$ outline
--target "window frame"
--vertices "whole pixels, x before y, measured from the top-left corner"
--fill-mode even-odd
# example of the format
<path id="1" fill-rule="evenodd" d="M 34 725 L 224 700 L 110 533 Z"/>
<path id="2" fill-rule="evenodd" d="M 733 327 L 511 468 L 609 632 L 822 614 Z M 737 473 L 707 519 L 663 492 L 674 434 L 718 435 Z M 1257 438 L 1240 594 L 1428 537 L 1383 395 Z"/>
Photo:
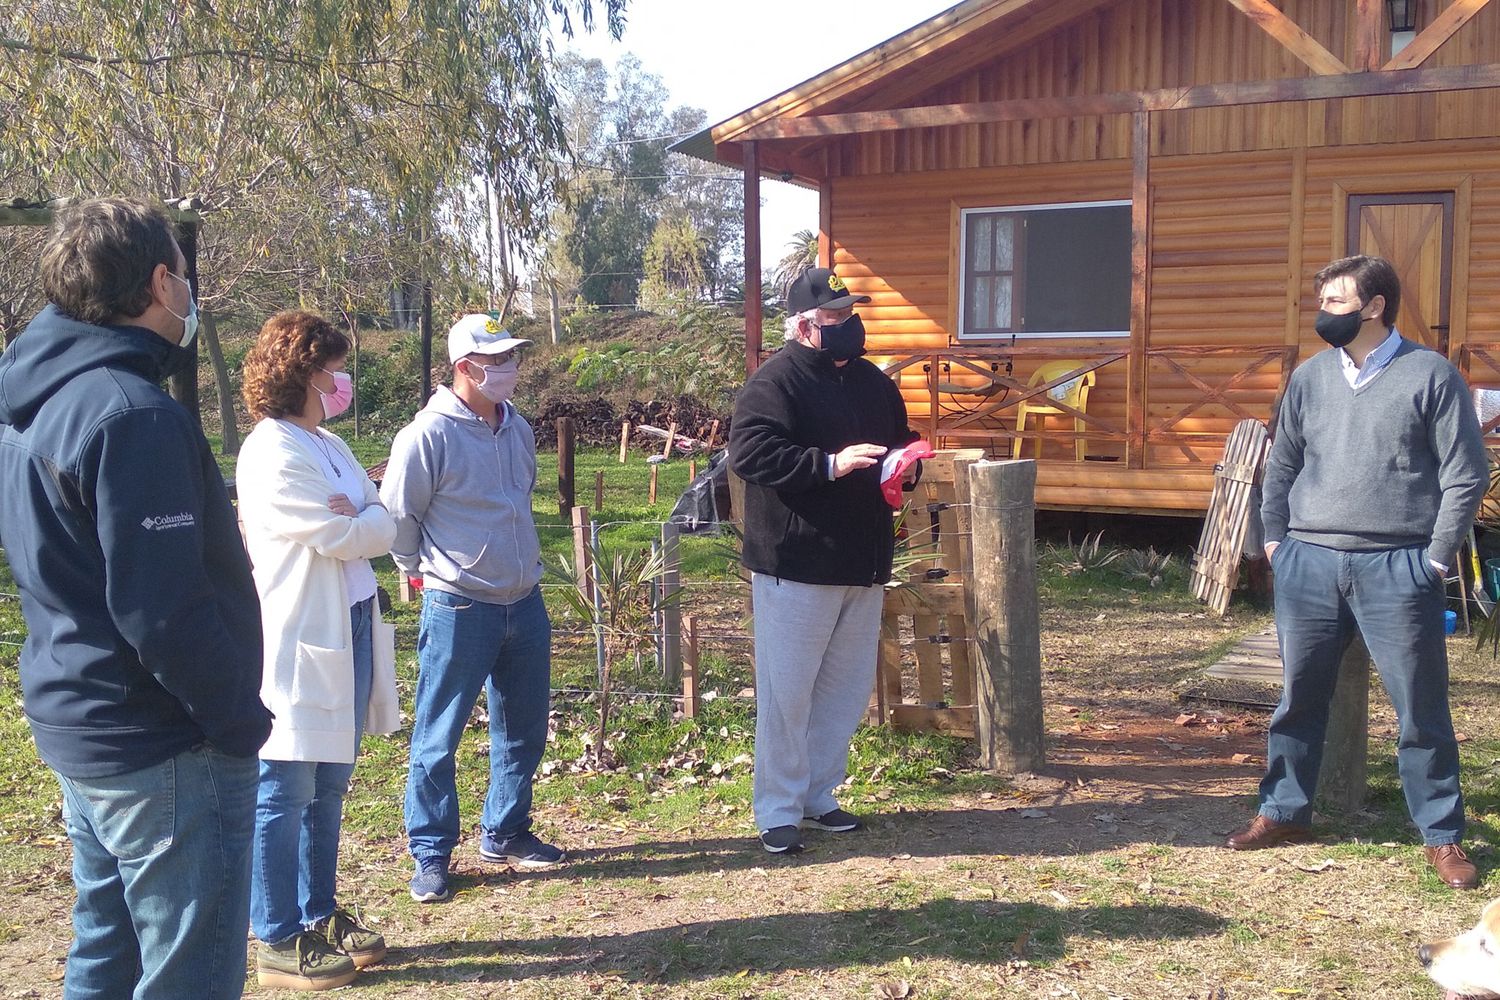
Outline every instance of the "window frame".
<path id="1" fill-rule="evenodd" d="M 1131 199 L 1107 199 L 1103 200 L 1060 203 L 979 206 L 968 207 L 955 205 L 957 230 L 955 340 L 962 342 L 1009 341 L 1026 339 L 1127 338 L 1132 334 L 1129 329 L 1101 331 L 1030 331 L 1020 330 L 968 332 L 969 256 L 969 219 L 975 215 L 1009 216 L 1023 220 L 1026 215 L 1039 212 L 1087 208 L 1130 207 Z M 1024 307 L 1024 281 L 1027 263 L 1023 239 L 1015 238 L 1013 242 L 1012 282 L 1013 323 L 1017 311 Z"/>

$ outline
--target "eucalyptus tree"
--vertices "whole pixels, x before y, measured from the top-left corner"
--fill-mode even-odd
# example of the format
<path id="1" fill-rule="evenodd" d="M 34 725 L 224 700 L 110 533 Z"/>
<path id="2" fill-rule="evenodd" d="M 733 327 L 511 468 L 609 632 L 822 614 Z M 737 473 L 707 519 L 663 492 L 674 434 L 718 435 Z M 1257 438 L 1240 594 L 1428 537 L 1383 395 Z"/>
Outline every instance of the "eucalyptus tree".
<path id="1" fill-rule="evenodd" d="M 539 239 L 567 145 L 550 73 L 552 23 L 591 30 L 599 14 L 618 38 L 627 0 L 117 0 L 34 0 L 0 7 L 0 176 L 8 179 L 7 195 L 34 199 L 107 192 L 201 199 L 207 218 L 200 258 L 204 310 L 256 309 L 299 302 L 335 311 L 378 297 L 469 252 L 458 228 L 445 224 L 477 171 L 496 180 L 506 229 L 521 241 Z"/>

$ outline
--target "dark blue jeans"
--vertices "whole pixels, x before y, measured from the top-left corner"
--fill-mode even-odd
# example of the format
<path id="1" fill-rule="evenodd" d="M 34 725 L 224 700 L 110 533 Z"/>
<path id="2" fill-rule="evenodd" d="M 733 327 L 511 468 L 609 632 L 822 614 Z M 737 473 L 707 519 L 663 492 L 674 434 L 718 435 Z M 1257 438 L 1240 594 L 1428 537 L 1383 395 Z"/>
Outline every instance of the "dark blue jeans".
<path id="1" fill-rule="evenodd" d="M 550 622 L 539 588 L 512 605 L 488 604 L 429 588 L 424 591 L 418 644 L 420 673 L 416 690 L 405 812 L 410 851 L 414 858 L 449 857 L 461 833 L 455 762 L 456 749 L 481 689 L 488 695 L 490 781 L 481 820 L 484 831 L 499 839 L 529 830 L 533 779 L 545 748 L 550 697 Z"/>
<path id="2" fill-rule="evenodd" d="M 60 775 L 64 818 L 73 849 L 73 874 L 78 898 L 73 912 L 74 938 L 67 960 L 63 990 L 64 1000 L 115 1000 L 190 997 L 206 1000 L 236 1000 L 243 994 L 257 763 L 254 757 L 230 757 L 203 746 L 143 769 L 109 778 L 75 779 Z"/>
<path id="3" fill-rule="evenodd" d="M 1339 551 L 1288 538 L 1274 551 L 1275 614 L 1284 669 L 1284 693 L 1269 728 L 1266 774 L 1260 786 L 1260 814 L 1277 822 L 1309 823 L 1339 663 L 1357 628 L 1365 642 L 1399 719 L 1398 767 L 1410 815 L 1428 847 L 1459 842 L 1465 826 L 1457 746 L 1448 703 L 1448 669 L 1443 624 L 1445 599 L 1442 581 L 1420 547 L 1364 552 Z"/>

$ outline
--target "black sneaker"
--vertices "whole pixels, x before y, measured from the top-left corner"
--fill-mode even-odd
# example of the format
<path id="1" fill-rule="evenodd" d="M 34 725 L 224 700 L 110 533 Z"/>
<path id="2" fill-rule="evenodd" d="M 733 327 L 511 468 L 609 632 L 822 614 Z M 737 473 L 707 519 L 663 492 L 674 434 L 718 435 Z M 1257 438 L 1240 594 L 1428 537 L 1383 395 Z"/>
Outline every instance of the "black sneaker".
<path id="1" fill-rule="evenodd" d="M 818 816 L 804 818 L 801 824 L 802 828 L 810 828 L 830 832 L 850 832 L 862 829 L 864 825 L 860 819 L 852 814 L 837 808 L 831 811 Z"/>
<path id="2" fill-rule="evenodd" d="M 794 854 L 803 851 L 803 845 L 798 827 L 791 825 L 785 825 L 772 828 L 761 832 L 759 836 L 762 846 L 767 852 L 775 854 Z"/>

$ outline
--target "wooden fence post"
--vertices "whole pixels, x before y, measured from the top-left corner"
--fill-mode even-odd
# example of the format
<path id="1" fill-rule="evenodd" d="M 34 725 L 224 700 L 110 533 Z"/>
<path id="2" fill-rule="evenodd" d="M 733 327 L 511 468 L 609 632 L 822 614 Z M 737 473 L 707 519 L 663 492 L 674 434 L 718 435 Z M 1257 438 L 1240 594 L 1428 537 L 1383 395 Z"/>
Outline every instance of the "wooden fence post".
<path id="1" fill-rule="evenodd" d="M 678 525 L 669 521 L 663 524 L 661 530 L 661 549 L 663 560 L 663 573 L 661 579 L 661 595 L 664 671 L 666 682 L 675 684 L 680 681 L 683 673 L 682 639 L 681 634 L 682 623 L 680 590 L 681 572 Z"/>
<path id="2" fill-rule="evenodd" d="M 630 423 L 626 421 L 622 423 L 620 440 L 619 457 L 619 464 L 626 464 L 630 430 Z"/>
<path id="3" fill-rule="evenodd" d="M 1367 792 L 1369 695 L 1371 659 L 1362 638 L 1357 633 L 1341 660 L 1332 700 L 1319 779 L 1319 795 L 1329 806 L 1344 812 L 1356 812 L 1364 806 Z"/>
<path id="4" fill-rule="evenodd" d="M 590 515 L 587 507 L 574 506 L 571 511 L 571 522 L 573 533 L 573 547 L 576 578 L 581 582 L 582 592 L 588 601 L 592 602 L 594 595 Z"/>
<path id="5" fill-rule="evenodd" d="M 657 464 L 650 465 L 648 503 L 655 506 L 657 500 L 658 486 L 658 471 L 660 466 Z"/>
<path id="6" fill-rule="evenodd" d="M 669 459 L 672 457 L 673 447 L 677 433 L 677 423 L 674 419 L 669 424 L 666 441 L 662 453 L 662 459 Z"/>
<path id="7" fill-rule="evenodd" d="M 575 441 L 573 420 L 565 416 L 556 419 L 559 505 L 559 515 L 567 519 L 575 504 Z"/>
<path id="8" fill-rule="evenodd" d="M 1031 460 L 976 462 L 969 470 L 972 509 L 975 617 L 972 623 L 978 657 L 976 726 L 982 767 L 1009 773 L 1034 771 L 1044 764 L 1045 740 L 1042 706 L 1038 600 L 1035 558 L 1034 519 L 1036 463 Z"/>
<path id="9" fill-rule="evenodd" d="M 701 701 L 699 693 L 700 678 L 698 636 L 696 619 L 692 616 L 683 616 L 681 620 L 682 634 L 682 711 L 684 718 L 695 718 L 701 709 Z"/>
<path id="10" fill-rule="evenodd" d="M 711 455 L 715 449 L 720 423 L 719 419 L 715 419 L 711 422 L 705 443 L 706 451 Z"/>
<path id="11" fill-rule="evenodd" d="M 604 470 L 597 470 L 595 474 L 594 495 L 595 502 L 594 507 L 595 512 L 601 512 L 604 504 Z"/>

